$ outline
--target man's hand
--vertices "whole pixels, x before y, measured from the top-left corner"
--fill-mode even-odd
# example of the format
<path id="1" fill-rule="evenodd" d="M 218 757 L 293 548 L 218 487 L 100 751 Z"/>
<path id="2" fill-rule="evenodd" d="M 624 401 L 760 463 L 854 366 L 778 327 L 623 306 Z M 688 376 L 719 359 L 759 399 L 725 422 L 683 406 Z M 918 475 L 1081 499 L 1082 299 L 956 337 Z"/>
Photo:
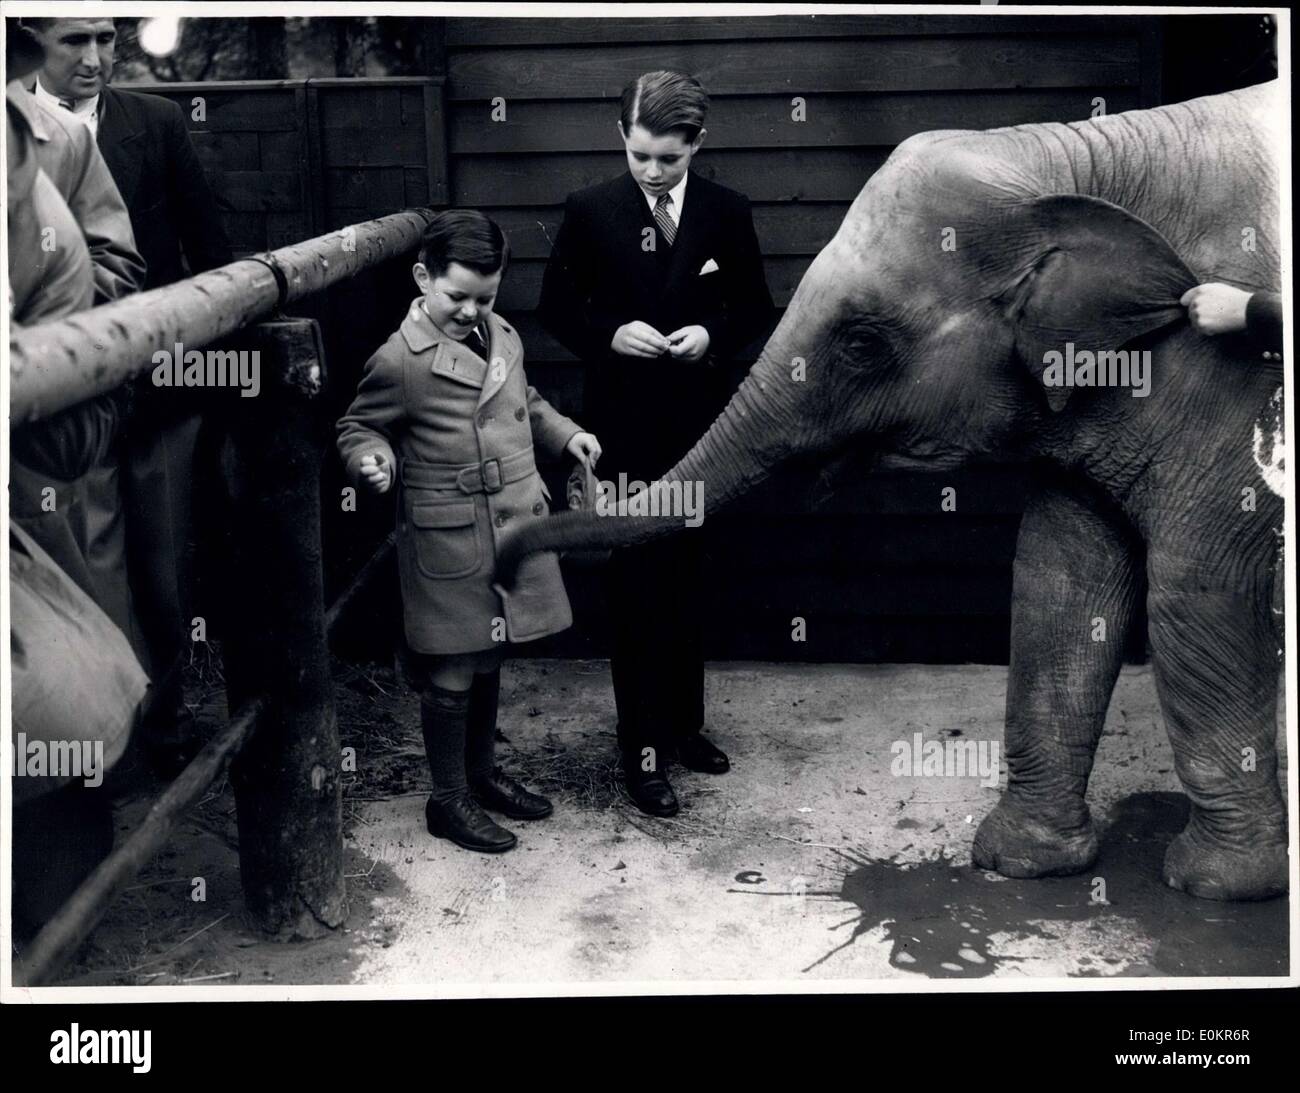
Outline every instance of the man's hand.
<path id="1" fill-rule="evenodd" d="M 634 321 L 618 327 L 611 341 L 611 348 L 620 355 L 654 359 L 670 349 L 669 340 L 647 323 L 640 321 Z"/>
<path id="2" fill-rule="evenodd" d="M 392 470 L 391 465 L 381 453 L 371 453 L 363 456 L 358 466 L 362 478 L 371 489 L 380 494 L 386 493 L 392 483 Z"/>
<path id="3" fill-rule="evenodd" d="M 566 451 L 576 459 L 589 467 L 594 467 L 602 452 L 601 447 L 595 435 L 585 432 L 578 432 L 571 438 L 566 446 Z"/>
<path id="4" fill-rule="evenodd" d="M 698 325 L 691 325 L 679 329 L 669 334 L 667 338 L 670 344 L 669 351 L 674 358 L 687 361 L 696 361 L 702 358 L 708 350 L 710 343 L 709 333 L 705 327 Z"/>
<path id="5" fill-rule="evenodd" d="M 1245 330 L 1247 307 L 1252 293 L 1221 283 L 1205 283 L 1189 290 L 1180 298 L 1180 304 L 1187 308 L 1190 322 L 1195 330 L 1202 335 L 1217 335 Z"/>

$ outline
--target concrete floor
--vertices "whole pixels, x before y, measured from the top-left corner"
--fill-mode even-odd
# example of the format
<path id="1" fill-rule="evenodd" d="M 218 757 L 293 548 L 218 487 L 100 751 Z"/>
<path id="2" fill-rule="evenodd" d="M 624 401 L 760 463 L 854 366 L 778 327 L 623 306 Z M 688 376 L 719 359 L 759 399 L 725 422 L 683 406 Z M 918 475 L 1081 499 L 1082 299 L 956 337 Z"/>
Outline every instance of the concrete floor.
<path id="1" fill-rule="evenodd" d="M 964 977 L 1286 975 L 1288 901 L 1228 905 L 1195 900 L 1162 887 L 1159 873 L 1164 847 L 1186 820 L 1148 668 L 1125 668 L 1113 700 L 1089 798 L 1103 832 L 1103 854 L 1093 870 L 1074 878 L 1016 882 L 969 868 L 974 825 L 994 806 L 1000 791 L 971 778 L 893 776 L 891 743 L 912 738 L 1001 741 L 1007 671 L 1001 667 L 710 665 L 707 684 L 708 735 L 731 755 L 733 771 L 720 778 L 680 771 L 673 778 L 684 808 L 674 820 L 650 820 L 618 796 L 610 777 L 614 705 L 604 662 L 519 661 L 504 671 L 500 752 L 510 770 L 530 775 L 534 788 L 562 787 L 552 819 L 514 825 L 520 846 L 501 857 L 469 853 L 424 833 L 421 793 L 349 805 L 349 843 L 374 893 L 370 936 L 385 939 L 352 952 L 350 982 L 453 989 L 474 984 L 602 984 L 759 983 Z M 416 696 L 394 694 L 398 720 L 419 742 Z"/>

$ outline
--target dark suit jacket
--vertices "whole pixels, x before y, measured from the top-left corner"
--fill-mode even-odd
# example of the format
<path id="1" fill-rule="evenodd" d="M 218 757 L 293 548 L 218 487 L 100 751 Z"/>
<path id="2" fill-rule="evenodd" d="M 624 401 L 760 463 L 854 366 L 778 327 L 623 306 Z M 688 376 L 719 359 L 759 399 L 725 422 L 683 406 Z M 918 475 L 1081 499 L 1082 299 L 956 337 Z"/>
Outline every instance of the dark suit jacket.
<path id="1" fill-rule="evenodd" d="M 1283 339 L 1283 317 L 1280 293 L 1261 291 L 1253 294 L 1247 304 L 1246 317 L 1247 321 L 1246 336 L 1256 348 L 1267 351 L 1280 353 Z"/>
<path id="2" fill-rule="evenodd" d="M 630 173 L 570 195 L 543 281 L 538 317 L 547 330 L 584 361 L 587 370 L 584 426 L 597 433 L 605 452 L 600 468 L 603 478 L 620 471 L 644 478 L 664 472 L 707 427 L 730 393 L 723 363 L 765 331 L 772 318 L 772 300 L 766 284 L 748 200 L 744 196 L 692 173 L 687 183 L 681 220 L 672 247 L 659 235 L 645 197 Z M 635 319 L 647 322 L 665 335 L 685 325 L 702 325 L 710 332 L 710 353 L 700 362 L 677 361 L 667 355 L 651 360 L 619 356 L 608 347 L 616 328 Z M 645 229 L 655 232 L 655 249 L 644 249 Z M 700 273 L 712 261 L 717 271 Z"/>
<path id="3" fill-rule="evenodd" d="M 129 212 L 137 248 L 147 263 L 145 290 L 172 283 L 187 276 L 181 253 L 193 275 L 231 262 L 231 247 L 223 229 L 219 205 L 205 178 L 178 105 L 158 96 L 109 88 L 103 89 L 97 141 Z"/>

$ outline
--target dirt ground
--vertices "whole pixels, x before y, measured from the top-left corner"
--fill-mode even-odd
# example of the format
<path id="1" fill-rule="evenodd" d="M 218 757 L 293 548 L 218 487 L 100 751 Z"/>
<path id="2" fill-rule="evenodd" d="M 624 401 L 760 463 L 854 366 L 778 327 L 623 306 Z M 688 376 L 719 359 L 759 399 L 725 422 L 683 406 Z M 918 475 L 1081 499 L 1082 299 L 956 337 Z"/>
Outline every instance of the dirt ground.
<path id="1" fill-rule="evenodd" d="M 233 799 L 227 785 L 215 787 L 149 868 L 114 906 L 61 982 L 70 985 L 354 984 L 420 992 L 544 991 L 547 984 L 666 988 L 685 981 L 749 990 L 847 980 L 921 981 L 923 977 L 1277 976 L 1288 972 L 1287 900 L 1225 905 L 1192 899 L 1160 884 L 1160 859 L 1187 817 L 1147 668 L 1125 668 L 1115 692 L 1089 795 L 1104 841 L 1097 866 L 1079 877 L 1012 881 L 969 866 L 973 831 L 1001 792 L 973 778 L 891 774 L 894 741 L 1002 740 L 1006 669 L 984 666 L 712 664 L 707 679 L 708 733 L 732 757 L 733 771 L 719 778 L 678 770 L 673 779 L 684 809 L 669 821 L 642 816 L 621 794 L 613 764 L 613 702 L 606 662 L 519 660 L 504 669 L 499 751 L 507 767 L 556 799 L 556 813 L 544 822 L 513 824 L 520 846 L 504 856 L 475 855 L 425 834 L 422 811 L 427 779 L 420 743 L 418 698 L 387 671 L 341 666 L 336 678 L 342 743 L 357 749 L 357 773 L 346 775 L 344 811 L 350 917 L 344 928 L 324 940 L 286 944 L 262 940 L 243 923 Z M 144 795 L 119 807 L 119 827 L 129 831 L 149 801 Z M 206 900 L 192 900 L 194 877 L 205 879 Z M 209 694 L 209 716 L 219 713 L 219 694 Z"/>

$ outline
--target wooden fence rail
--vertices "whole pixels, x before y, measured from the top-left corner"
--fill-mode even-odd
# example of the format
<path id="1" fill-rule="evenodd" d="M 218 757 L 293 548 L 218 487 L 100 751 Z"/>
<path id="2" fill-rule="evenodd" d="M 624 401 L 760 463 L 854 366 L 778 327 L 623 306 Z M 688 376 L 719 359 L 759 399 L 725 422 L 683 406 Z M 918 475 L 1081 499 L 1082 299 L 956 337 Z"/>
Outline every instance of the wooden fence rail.
<path id="1" fill-rule="evenodd" d="M 55 322 L 16 329 L 10 343 L 11 428 L 16 428 L 110 390 L 149 365 L 155 351 L 173 352 L 177 344 L 195 350 L 242 328 L 275 310 L 413 249 L 434 212 L 430 209 L 413 209 L 355 225 L 240 261 L 152 291 L 136 294 Z"/>

